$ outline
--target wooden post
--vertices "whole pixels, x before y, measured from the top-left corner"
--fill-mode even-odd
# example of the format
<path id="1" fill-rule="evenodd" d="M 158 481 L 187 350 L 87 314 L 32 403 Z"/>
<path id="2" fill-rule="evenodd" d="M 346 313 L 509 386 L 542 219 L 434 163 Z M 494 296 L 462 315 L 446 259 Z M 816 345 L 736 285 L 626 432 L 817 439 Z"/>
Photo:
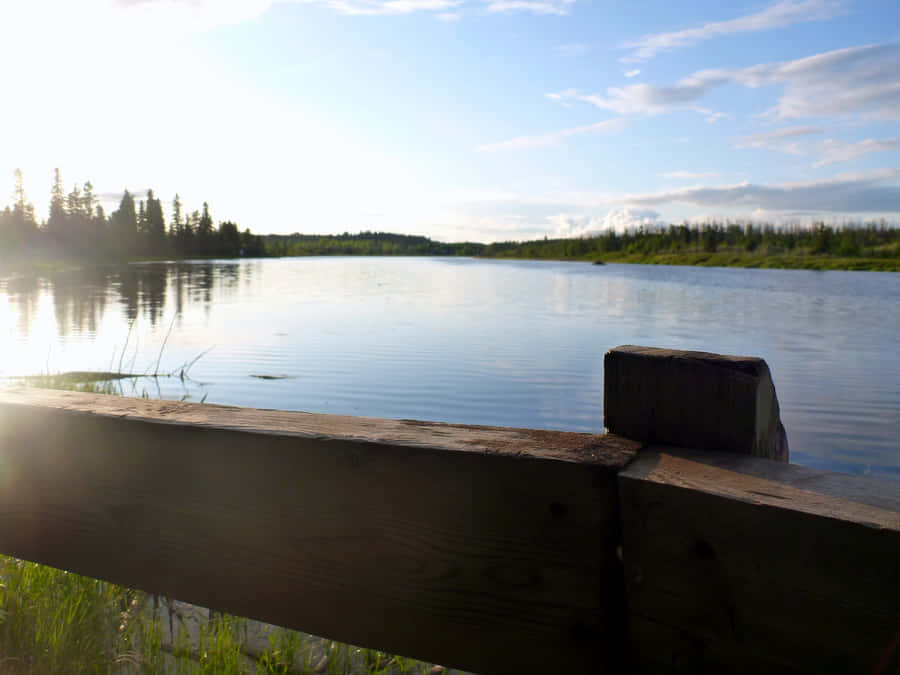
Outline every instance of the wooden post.
<path id="1" fill-rule="evenodd" d="M 622 345 L 605 354 L 605 424 L 611 432 L 663 446 L 645 448 L 619 476 L 627 609 L 633 672 L 658 674 L 733 673 L 900 673 L 900 489 L 894 484 L 786 465 L 788 450 L 771 375 L 763 359 Z"/>
<path id="2" fill-rule="evenodd" d="M 664 674 L 857 673 L 869 675 L 900 674 L 900 484 L 826 472 L 729 453 L 647 448 L 619 475 L 629 629 L 634 673 Z"/>
<path id="3" fill-rule="evenodd" d="M 610 432 L 637 440 L 683 447 L 729 451 L 787 462 L 789 455 L 786 434 L 780 420 L 778 401 L 768 367 L 763 359 L 627 345 L 609 350 L 605 355 L 604 422 Z"/>

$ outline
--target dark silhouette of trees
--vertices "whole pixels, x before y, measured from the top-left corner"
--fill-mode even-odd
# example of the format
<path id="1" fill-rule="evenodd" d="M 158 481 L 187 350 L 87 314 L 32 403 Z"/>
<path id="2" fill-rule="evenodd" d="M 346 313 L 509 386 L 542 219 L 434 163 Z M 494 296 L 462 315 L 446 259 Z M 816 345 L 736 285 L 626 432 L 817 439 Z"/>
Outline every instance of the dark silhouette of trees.
<path id="1" fill-rule="evenodd" d="M 485 257 L 516 258 L 592 259 L 614 254 L 638 256 L 652 256 L 670 254 L 693 254 L 699 256 L 722 254 L 765 256 L 824 256 L 879 259 L 900 257 L 900 228 L 886 228 L 884 224 L 856 224 L 837 227 L 818 223 L 811 227 L 787 226 L 777 228 L 770 224 L 709 222 L 700 225 L 683 223 L 666 227 L 641 228 L 618 233 L 612 230 L 592 236 L 575 239 L 552 239 L 528 242 L 499 242 L 485 246 L 477 255 Z"/>
<path id="2" fill-rule="evenodd" d="M 228 219 L 215 226 L 208 202 L 188 214 L 178 194 L 174 196 L 168 231 L 161 201 L 151 189 L 140 203 L 125 189 L 117 209 L 107 218 L 89 181 L 65 194 L 60 169 L 54 170 L 48 219 L 39 225 L 32 205 L 27 199 L 22 171 L 16 170 L 12 204 L 0 211 L 0 258 L 22 255 L 66 256 L 105 261 L 142 257 L 229 257 L 275 255 L 427 255 L 549 259 L 642 258 L 688 254 L 697 260 L 726 255 L 760 257 L 772 256 L 900 259 L 900 228 L 887 226 L 884 222 L 835 226 L 818 223 L 814 227 L 782 226 L 744 222 L 673 223 L 667 226 L 643 226 L 623 232 L 608 231 L 585 237 L 482 243 L 445 243 L 418 236 L 371 231 L 333 235 L 302 234 L 257 236 Z"/>
<path id="3" fill-rule="evenodd" d="M 209 211 L 208 203 L 204 202 L 202 208 L 202 214 L 196 219 L 196 232 L 199 245 L 202 248 L 209 248 L 213 230 L 213 221 Z"/>
<path id="4" fill-rule="evenodd" d="M 166 235 L 165 224 L 161 202 L 158 198 L 155 198 L 152 188 L 147 194 L 145 217 L 145 232 L 147 240 L 143 248 L 152 255 L 163 255 L 166 251 Z"/>
<path id="5" fill-rule="evenodd" d="M 35 220 L 34 206 L 28 201 L 25 191 L 23 174 L 19 168 L 14 171 L 15 183 L 12 208 L 7 206 L 0 214 L 0 245 L 4 248 L 16 249 L 29 248 L 34 245 L 37 233 L 37 226 Z"/>
<path id="6" fill-rule="evenodd" d="M 67 217 L 65 195 L 60 171 L 58 167 L 54 171 L 54 181 L 51 193 L 50 211 L 47 223 L 47 230 L 55 236 L 60 237 L 64 236 Z"/>
<path id="7" fill-rule="evenodd" d="M 110 217 L 110 232 L 115 243 L 114 250 L 119 256 L 127 256 L 136 251 L 137 237 L 137 217 L 133 195 L 126 189 L 123 194 L 118 208 Z"/>
<path id="8" fill-rule="evenodd" d="M 237 226 L 232 222 L 224 222 L 219 225 L 218 234 L 219 254 L 225 257 L 237 257 L 241 255 L 241 244 L 240 233 Z"/>
<path id="9" fill-rule="evenodd" d="M 125 190 L 117 207 L 108 218 L 89 181 L 80 186 L 76 183 L 67 195 L 64 190 L 61 172 L 57 167 L 53 175 L 48 218 L 41 226 L 36 222 L 33 205 L 26 198 L 22 171 L 16 171 L 12 204 L 0 212 L 0 258 L 8 258 L 24 251 L 32 255 L 71 257 L 101 261 L 145 257 L 234 257 L 267 255 L 263 238 L 253 235 L 248 228 L 242 233 L 236 223 L 227 220 L 215 228 L 208 202 L 203 202 L 202 211 L 195 211 L 185 218 L 181 197 L 176 194 L 172 202 L 171 224 L 168 231 L 161 201 L 150 188 L 144 200 L 137 202 L 129 190 Z"/>

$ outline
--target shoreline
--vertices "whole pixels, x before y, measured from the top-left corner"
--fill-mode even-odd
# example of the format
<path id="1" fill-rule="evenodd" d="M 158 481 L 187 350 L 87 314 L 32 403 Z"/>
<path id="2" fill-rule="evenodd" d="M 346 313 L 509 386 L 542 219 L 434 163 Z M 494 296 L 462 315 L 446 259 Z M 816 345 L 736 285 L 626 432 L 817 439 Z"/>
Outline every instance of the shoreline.
<path id="1" fill-rule="evenodd" d="M 900 272 L 900 257 L 844 257 L 821 255 L 744 254 L 731 252 L 696 253 L 619 254 L 576 256 L 453 255 L 447 256 L 428 254 L 359 255 L 342 253 L 299 255 L 273 255 L 262 257 L 212 257 L 202 256 L 183 258 L 159 256 L 130 258 L 117 260 L 63 259 L 0 260 L 0 274 L 42 274 L 93 267 L 101 267 L 153 262 L 168 263 L 221 260 L 228 261 L 315 257 L 400 257 L 405 258 L 468 257 L 480 260 L 508 260 L 630 264 L 758 269 L 790 269 L 824 271 L 865 271 Z"/>
<path id="2" fill-rule="evenodd" d="M 790 269 L 824 271 L 867 271 L 900 272 L 900 258 L 862 258 L 819 256 L 745 255 L 730 253 L 690 253 L 688 254 L 664 254 L 650 255 L 638 254 L 576 257 L 474 256 L 479 259 L 492 260 L 540 260 L 570 262 L 658 265 L 696 267 L 714 267 L 756 269 Z"/>

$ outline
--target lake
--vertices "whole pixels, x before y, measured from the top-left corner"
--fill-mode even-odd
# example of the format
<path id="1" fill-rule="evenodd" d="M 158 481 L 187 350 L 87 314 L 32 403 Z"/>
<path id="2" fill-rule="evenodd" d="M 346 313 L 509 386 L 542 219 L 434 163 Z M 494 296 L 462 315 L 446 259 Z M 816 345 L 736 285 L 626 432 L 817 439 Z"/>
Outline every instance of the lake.
<path id="1" fill-rule="evenodd" d="M 602 431 L 603 352 L 625 343 L 761 356 L 771 367 L 795 464 L 900 479 L 900 274 L 709 268 L 436 258 L 363 258 L 329 257 L 135 264 L 58 272 L 41 277 L 0 276 L 0 375 L 6 377 L 77 370 L 116 370 L 164 376 L 121 381 L 116 385 L 124 394 L 250 406 L 381 417 L 586 431 Z"/>

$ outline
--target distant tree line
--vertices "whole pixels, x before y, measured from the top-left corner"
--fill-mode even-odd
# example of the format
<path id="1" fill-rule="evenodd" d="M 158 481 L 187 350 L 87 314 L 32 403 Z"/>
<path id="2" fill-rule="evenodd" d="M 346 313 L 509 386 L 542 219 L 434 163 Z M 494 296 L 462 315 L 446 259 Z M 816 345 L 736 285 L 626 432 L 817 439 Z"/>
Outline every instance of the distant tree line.
<path id="1" fill-rule="evenodd" d="M 22 253 L 70 256 L 99 260 L 139 257 L 232 257 L 265 255 L 265 245 L 262 238 L 245 229 L 242 233 L 234 222 L 224 221 L 215 226 L 208 204 L 204 202 L 201 209 L 187 214 L 178 195 L 172 200 L 169 221 L 167 225 L 162 202 L 150 189 L 144 199 L 137 200 L 128 190 L 124 191 L 117 209 L 108 216 L 99 202 L 90 181 L 65 193 L 60 171 L 55 169 L 47 220 L 39 223 L 32 205 L 26 197 L 21 170 L 16 170 L 13 204 L 0 211 L 0 256 L 9 257 Z"/>
<path id="2" fill-rule="evenodd" d="M 301 234 L 257 236 L 227 220 L 215 226 L 207 203 L 187 214 L 177 193 L 172 201 L 167 225 L 162 202 L 151 190 L 139 201 L 126 189 L 116 210 L 107 217 L 89 182 L 66 193 L 57 168 L 52 188 L 48 220 L 38 223 L 33 206 L 27 201 L 21 171 L 16 171 L 13 204 L 0 211 L 0 257 L 31 251 L 98 259 L 116 259 L 138 257 L 205 257 L 342 255 L 449 256 L 532 259 L 616 259 L 667 255 L 728 253 L 742 256 L 811 256 L 853 258 L 900 259 L 900 229 L 882 222 L 836 226 L 819 223 L 809 227 L 749 223 L 717 222 L 637 228 L 623 232 L 609 231 L 581 237 L 488 243 L 444 243 L 422 236 L 367 231 L 334 235 Z"/>
<path id="3" fill-rule="evenodd" d="M 725 223 L 714 222 L 706 224 L 685 224 L 654 228 L 642 227 L 624 232 L 609 231 L 582 237 L 489 243 L 441 243 L 425 237 L 367 231 L 356 234 L 323 235 L 301 234 L 264 236 L 269 254 L 285 256 L 323 255 L 431 255 L 529 259 L 575 259 L 584 260 L 633 255 L 649 256 L 672 253 L 731 253 L 745 255 L 816 255 L 846 257 L 900 258 L 900 229 L 881 224 L 848 225 L 837 227 L 820 223 L 810 227 Z"/>
<path id="4" fill-rule="evenodd" d="M 423 236 L 364 231 L 357 234 L 346 233 L 335 235 L 295 234 L 287 235 L 266 235 L 264 239 L 269 254 L 283 256 L 335 255 L 386 256 L 477 256 L 484 248 L 485 244 L 473 243 L 444 243 L 435 241 Z"/>
<path id="5" fill-rule="evenodd" d="M 815 255 L 845 257 L 900 258 L 900 229 L 882 223 L 854 224 L 835 226 L 818 223 L 810 227 L 791 226 L 779 227 L 749 223 L 742 224 L 713 222 L 705 224 L 684 224 L 665 227 L 642 227 L 624 232 L 609 231 L 587 237 L 549 239 L 521 242 L 502 242 L 486 245 L 477 255 L 484 257 L 550 259 L 585 259 L 634 255 L 649 256 L 664 254 L 697 253 L 729 253 L 749 255 Z"/>

